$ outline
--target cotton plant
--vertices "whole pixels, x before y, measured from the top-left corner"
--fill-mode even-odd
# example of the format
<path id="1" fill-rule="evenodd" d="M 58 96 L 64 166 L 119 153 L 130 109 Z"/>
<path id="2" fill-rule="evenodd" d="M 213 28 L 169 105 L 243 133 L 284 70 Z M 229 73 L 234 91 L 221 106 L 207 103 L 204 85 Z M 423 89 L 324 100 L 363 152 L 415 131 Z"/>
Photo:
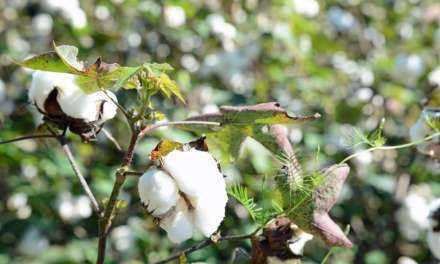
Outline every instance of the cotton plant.
<path id="1" fill-rule="evenodd" d="M 60 217 L 70 223 L 90 215 L 90 207 L 94 210 L 98 224 L 97 263 L 105 263 L 107 239 L 111 233 L 113 222 L 121 208 L 128 206 L 128 202 L 121 198 L 121 191 L 127 178 L 131 176 L 137 177 L 138 199 L 133 199 L 154 219 L 157 227 L 165 230 L 170 241 L 176 244 L 195 238 L 200 234 L 208 238 L 196 246 L 196 250 L 222 241 L 251 239 L 252 247 L 250 257 L 254 263 L 289 260 L 300 263 L 305 245 L 312 239 L 322 239 L 328 247 L 353 247 L 349 235 L 331 218 L 331 210 L 337 201 L 350 170 L 348 162 L 359 155 L 379 150 L 397 149 L 433 142 L 439 134 L 437 111 L 430 109 L 424 121 L 434 133 L 410 143 L 396 146 L 384 146 L 383 125 L 360 139 L 370 148 L 352 154 L 338 163 L 325 168 L 303 169 L 289 140 L 287 125 L 309 122 L 319 119 L 321 114 L 299 115 L 288 112 L 277 102 L 271 102 L 240 106 L 220 106 L 212 111 L 180 121 L 168 121 L 167 116 L 158 109 L 158 100 L 169 100 L 177 105 L 186 102 L 176 83 L 168 75 L 174 69 L 169 65 L 149 62 L 136 66 L 124 66 L 114 63 L 104 63 L 100 57 L 90 65 L 77 59 L 78 49 L 72 46 L 54 44 L 53 50 L 30 58 L 17 64 L 33 70 L 28 96 L 32 106 L 43 115 L 43 123 L 39 125 L 37 134 L 1 142 L 1 144 L 35 138 L 54 139 L 58 141 L 90 202 L 85 204 L 84 199 L 60 202 Z M 86 144 L 99 139 L 98 135 L 106 124 L 116 117 L 118 113 L 127 121 L 129 131 L 128 146 L 117 170 L 112 190 L 109 196 L 97 199 L 85 179 L 70 147 L 75 139 L 70 133 L 77 134 Z M 241 147 L 250 137 L 269 151 L 279 166 L 273 171 L 274 195 L 271 208 L 262 208 L 249 193 L 247 187 L 237 183 L 227 186 L 224 173 L 221 168 L 233 164 L 239 160 Z M 143 171 L 136 170 L 133 161 L 138 142 L 158 129 L 167 126 L 171 126 L 191 132 L 197 139 L 190 142 L 177 142 L 162 138 L 150 154 L 151 166 Z M 226 235 L 222 223 L 226 215 L 227 202 L 232 199 L 240 204 L 247 210 L 255 229 L 252 233 L 240 235 Z M 117 94 L 136 93 L 136 102 L 127 108 Z M 195 249 L 191 248 L 177 252 L 165 260 L 183 259 Z M 429 243 L 432 248 L 438 246 L 436 234 L 431 233 Z M 124 229 L 115 229 L 116 237 L 126 235 Z M 69 214 L 69 208 L 76 208 L 80 217 Z M 179 22 L 168 26 L 179 26 Z M 116 140 L 108 135 L 117 146 Z M 126 250 L 119 244 L 120 251 Z"/>

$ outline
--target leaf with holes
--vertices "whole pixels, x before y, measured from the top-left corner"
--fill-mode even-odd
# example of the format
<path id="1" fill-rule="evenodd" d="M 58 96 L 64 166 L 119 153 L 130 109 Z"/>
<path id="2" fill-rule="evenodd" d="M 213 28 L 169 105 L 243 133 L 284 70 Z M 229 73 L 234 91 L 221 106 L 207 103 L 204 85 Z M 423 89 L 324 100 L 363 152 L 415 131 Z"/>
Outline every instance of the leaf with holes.
<path id="1" fill-rule="evenodd" d="M 216 155 L 221 158 L 222 163 L 230 163 L 238 154 L 240 146 L 246 137 L 252 137 L 258 141 L 275 154 L 279 154 L 280 151 L 274 137 L 268 133 L 268 125 L 279 124 L 295 124 L 315 120 L 321 116 L 318 114 L 304 116 L 302 115 L 294 115 L 289 113 L 276 102 L 270 102 L 261 104 L 235 107 L 231 106 L 221 106 L 219 113 L 206 114 L 186 119 L 189 121 L 202 121 L 217 122 L 221 124 L 220 127 L 204 126 L 196 126 L 182 125 L 181 128 L 202 134 L 206 134 L 208 146 L 214 146 L 217 151 Z"/>

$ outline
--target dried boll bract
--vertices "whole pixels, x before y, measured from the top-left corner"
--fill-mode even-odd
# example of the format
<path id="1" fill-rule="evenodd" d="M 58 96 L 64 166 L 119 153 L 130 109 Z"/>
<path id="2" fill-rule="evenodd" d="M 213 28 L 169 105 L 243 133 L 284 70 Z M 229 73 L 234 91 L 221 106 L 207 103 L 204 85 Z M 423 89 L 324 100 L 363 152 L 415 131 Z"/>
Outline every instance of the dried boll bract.
<path id="1" fill-rule="evenodd" d="M 210 153 L 192 148 L 186 151 L 174 150 L 161 158 L 161 169 L 154 168 L 150 169 L 140 178 L 138 187 L 141 200 L 152 214 L 160 219 L 160 226 L 167 231 L 169 239 L 176 243 L 182 242 L 192 237 L 194 231 L 200 231 L 203 235 L 208 237 L 214 233 L 218 228 L 225 215 L 225 207 L 227 202 L 226 185 L 222 174 L 219 170 L 217 163 Z"/>
<path id="2" fill-rule="evenodd" d="M 117 106 L 112 102 L 117 100 L 116 96 L 108 90 L 107 94 L 101 91 L 90 94 L 85 94 L 75 82 L 77 76 L 70 74 L 40 71 L 36 71 L 33 75 L 32 83 L 28 94 L 30 100 L 45 117 L 47 119 L 53 122 L 69 127 L 72 132 L 79 134 L 85 139 L 92 137 L 97 133 L 104 122 L 116 116 Z"/>

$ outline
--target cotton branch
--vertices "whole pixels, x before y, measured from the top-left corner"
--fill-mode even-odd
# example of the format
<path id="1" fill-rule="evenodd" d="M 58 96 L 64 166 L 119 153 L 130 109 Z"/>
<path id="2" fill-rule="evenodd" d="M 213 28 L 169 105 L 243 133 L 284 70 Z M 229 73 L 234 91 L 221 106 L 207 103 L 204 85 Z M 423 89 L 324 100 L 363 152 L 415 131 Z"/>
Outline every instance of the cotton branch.
<path id="1" fill-rule="evenodd" d="M 214 126 L 218 126 L 222 125 L 218 122 L 200 121 L 176 121 L 172 122 L 160 123 L 147 126 L 143 129 L 141 131 L 139 135 L 140 139 L 141 138 L 145 135 L 152 132 L 157 129 L 161 127 L 171 126 L 186 125 L 197 125 Z"/>
<path id="2" fill-rule="evenodd" d="M 95 211 L 99 214 L 101 213 L 101 209 L 99 204 L 93 194 L 84 177 L 80 171 L 78 166 L 75 161 L 74 157 L 69 146 L 64 138 L 60 138 L 59 141 L 65 154 L 68 159 L 71 166 L 75 174 L 79 180 L 82 187 L 89 198 Z"/>
<path id="3" fill-rule="evenodd" d="M 20 137 L 8 140 L 2 141 L 1 140 L 0 145 L 5 144 L 11 143 L 19 141 L 31 139 L 46 138 L 57 138 L 58 136 L 51 134 L 43 134 L 41 135 L 32 135 Z"/>
<path id="4" fill-rule="evenodd" d="M 71 166 L 75 174 L 79 180 L 82 187 L 89 198 L 95 211 L 100 214 L 101 210 L 99 204 L 93 194 L 84 177 L 80 171 L 78 166 L 76 163 L 72 153 L 64 137 L 53 134 L 43 134 L 41 135 L 32 135 L 20 137 L 0 142 L 0 145 L 10 143 L 16 142 L 24 140 L 42 138 L 57 138 L 62 146 L 63 151 L 68 159 Z"/>
<path id="5" fill-rule="evenodd" d="M 406 148 L 418 145 L 431 140 L 435 138 L 440 136 L 440 132 L 438 132 L 424 138 L 420 140 L 415 141 L 399 145 L 393 146 L 380 146 L 374 147 L 357 152 L 349 156 L 342 160 L 339 164 L 342 164 L 361 154 L 362 154 L 378 150 L 389 150 Z"/>
<path id="6" fill-rule="evenodd" d="M 208 239 L 202 241 L 195 245 L 184 250 L 180 251 L 173 255 L 163 260 L 153 263 L 154 264 L 163 264 L 179 258 L 180 256 L 185 255 L 185 256 L 203 248 L 222 241 L 233 240 L 240 240 L 249 239 L 256 234 L 259 230 L 258 228 L 257 230 L 256 230 L 250 234 L 242 235 L 235 235 L 220 237 L 217 239 L 208 238 Z"/>

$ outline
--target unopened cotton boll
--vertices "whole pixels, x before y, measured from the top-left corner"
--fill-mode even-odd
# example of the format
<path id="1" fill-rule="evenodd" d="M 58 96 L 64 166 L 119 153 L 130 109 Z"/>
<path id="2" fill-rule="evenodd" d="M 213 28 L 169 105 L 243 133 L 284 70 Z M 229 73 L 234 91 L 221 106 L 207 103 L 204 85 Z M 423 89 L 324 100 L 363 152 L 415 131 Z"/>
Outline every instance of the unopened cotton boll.
<path id="1" fill-rule="evenodd" d="M 138 182 L 138 189 L 140 198 L 143 204 L 147 206 L 148 211 L 150 211 L 153 216 L 159 216 L 169 211 L 172 207 L 176 205 L 178 198 L 178 190 L 176 185 L 173 179 L 164 171 L 153 168 L 144 173 L 140 178 Z"/>
<path id="2" fill-rule="evenodd" d="M 36 71 L 33 75 L 32 83 L 29 92 L 29 98 L 31 102 L 35 103 L 39 110 L 49 115 L 51 114 L 47 110 L 45 105 L 48 97 L 53 90 L 57 89 L 58 93 L 56 99 L 61 109 L 68 117 L 80 119 L 87 123 L 94 122 L 101 123 L 112 118 L 116 115 L 117 107 L 109 97 L 110 97 L 117 102 L 117 98 L 112 92 L 108 91 L 107 94 L 101 91 L 89 94 L 85 94 L 75 82 L 76 75 L 60 73 L 40 71 Z"/>

